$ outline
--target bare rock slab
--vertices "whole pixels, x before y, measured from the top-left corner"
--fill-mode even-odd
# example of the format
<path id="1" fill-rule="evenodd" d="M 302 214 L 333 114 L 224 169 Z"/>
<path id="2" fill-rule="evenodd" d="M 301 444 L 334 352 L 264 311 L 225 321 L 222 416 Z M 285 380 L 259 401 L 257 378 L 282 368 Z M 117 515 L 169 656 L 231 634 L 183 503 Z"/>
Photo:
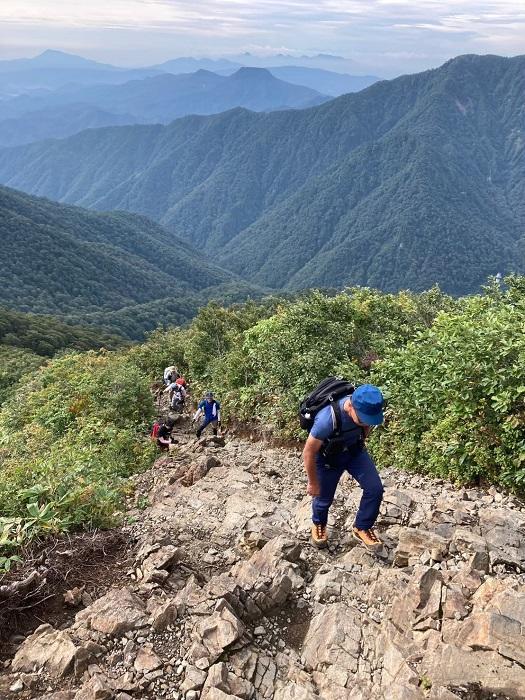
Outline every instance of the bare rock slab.
<path id="1" fill-rule="evenodd" d="M 50 624 L 44 624 L 37 628 L 35 632 L 27 638 L 15 655 L 12 664 L 12 671 L 31 673 L 43 669 L 52 677 L 61 677 L 65 675 L 72 669 L 76 652 L 76 648 L 67 632 L 55 630 Z"/>
<path id="2" fill-rule="evenodd" d="M 353 673 L 357 672 L 361 635 L 361 622 L 358 612 L 340 602 L 323 608 L 320 613 L 313 618 L 305 639 L 303 655 L 308 666 L 315 670 L 333 666 L 344 669 Z"/>
<path id="3" fill-rule="evenodd" d="M 148 615 L 144 604 L 140 598 L 132 593 L 128 588 L 114 589 L 96 601 L 89 607 L 77 614 L 76 618 L 77 622 L 83 623 L 90 629 L 98 631 L 108 635 L 119 636 L 129 631 L 143 627 L 148 624 Z"/>

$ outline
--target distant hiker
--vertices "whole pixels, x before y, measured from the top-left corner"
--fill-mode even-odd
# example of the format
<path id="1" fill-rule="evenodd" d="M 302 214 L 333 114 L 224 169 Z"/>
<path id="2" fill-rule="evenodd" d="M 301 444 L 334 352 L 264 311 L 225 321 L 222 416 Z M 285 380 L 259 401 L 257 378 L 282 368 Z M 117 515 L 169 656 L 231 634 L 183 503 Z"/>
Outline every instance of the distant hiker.
<path id="1" fill-rule="evenodd" d="M 169 366 L 164 369 L 163 376 L 164 384 L 168 385 L 176 380 L 179 376 L 176 366 Z"/>
<path id="2" fill-rule="evenodd" d="M 352 535 L 369 549 L 375 550 L 382 545 L 373 529 L 383 497 L 383 486 L 375 465 L 365 447 L 365 440 L 373 426 L 382 424 L 384 400 L 380 389 L 374 385 L 366 384 L 356 388 L 352 393 L 335 399 L 316 413 L 303 452 L 304 466 L 308 478 L 307 493 L 312 496 L 312 542 L 319 547 L 326 547 L 328 538 L 327 526 L 329 509 L 333 501 L 338 482 L 345 470 L 356 479 L 363 491 L 360 503 L 352 529 Z"/>
<path id="3" fill-rule="evenodd" d="M 161 425 L 157 432 L 157 443 L 158 447 L 162 450 L 169 450 L 170 444 L 176 442 L 171 435 L 173 428 L 175 424 L 175 419 L 167 418 Z"/>
<path id="4" fill-rule="evenodd" d="M 164 391 L 164 393 L 169 392 L 170 402 L 171 409 L 175 411 L 182 411 L 183 409 L 187 393 L 185 387 L 177 381 L 170 384 L 168 386 Z"/>
<path id="5" fill-rule="evenodd" d="M 198 404 L 198 408 L 195 414 L 194 414 L 192 422 L 197 421 L 201 416 L 205 416 L 196 433 L 197 438 L 200 438 L 203 431 L 209 424 L 212 424 L 213 429 L 213 433 L 216 437 L 219 428 L 221 424 L 220 419 L 220 403 L 216 401 L 212 392 L 207 392 L 204 399 Z"/>

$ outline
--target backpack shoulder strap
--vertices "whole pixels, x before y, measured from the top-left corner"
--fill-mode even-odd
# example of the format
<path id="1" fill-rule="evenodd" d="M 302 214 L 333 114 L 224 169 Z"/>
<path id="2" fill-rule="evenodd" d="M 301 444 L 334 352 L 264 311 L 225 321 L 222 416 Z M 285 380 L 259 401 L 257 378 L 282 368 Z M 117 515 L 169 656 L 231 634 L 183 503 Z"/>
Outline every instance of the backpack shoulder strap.
<path id="1" fill-rule="evenodd" d="M 333 424 L 334 434 L 340 433 L 342 425 L 341 407 L 338 399 L 337 399 L 331 403 L 330 406 L 332 414 L 332 420 Z"/>

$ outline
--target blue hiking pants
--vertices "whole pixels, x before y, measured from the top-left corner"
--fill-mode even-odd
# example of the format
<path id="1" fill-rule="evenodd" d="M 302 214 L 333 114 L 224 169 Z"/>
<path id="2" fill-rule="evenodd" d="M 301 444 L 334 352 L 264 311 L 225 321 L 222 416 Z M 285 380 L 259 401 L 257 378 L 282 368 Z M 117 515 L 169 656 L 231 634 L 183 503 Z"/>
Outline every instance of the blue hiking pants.
<path id="1" fill-rule="evenodd" d="M 198 432 L 199 436 L 209 424 L 211 424 L 213 428 L 214 434 L 216 434 L 218 424 L 218 420 L 217 417 L 208 418 L 205 416 L 202 422 L 198 428 Z"/>
<path id="2" fill-rule="evenodd" d="M 328 520 L 328 512 L 333 500 L 338 483 L 345 469 L 358 482 L 363 491 L 358 511 L 355 520 L 355 525 L 358 529 L 365 530 L 371 528 L 377 519 L 383 495 L 383 486 L 375 465 L 366 449 L 353 453 L 346 453 L 337 457 L 332 464 L 326 464 L 327 459 L 318 454 L 316 466 L 318 482 L 320 486 L 320 494 L 312 499 L 312 519 L 315 524 L 326 525 Z"/>

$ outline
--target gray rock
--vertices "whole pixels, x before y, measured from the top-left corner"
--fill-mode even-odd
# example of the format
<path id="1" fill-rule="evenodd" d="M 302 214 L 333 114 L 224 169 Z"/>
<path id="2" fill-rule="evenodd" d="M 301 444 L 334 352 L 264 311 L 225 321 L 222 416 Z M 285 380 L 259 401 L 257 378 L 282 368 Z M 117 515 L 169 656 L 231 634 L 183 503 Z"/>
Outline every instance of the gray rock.
<path id="1" fill-rule="evenodd" d="M 76 620 L 91 629 L 110 635 L 119 636 L 129 631 L 141 628 L 149 624 L 144 603 L 126 587 L 122 589 L 114 589 L 96 601 L 89 607 L 77 614 Z"/>
<path id="2" fill-rule="evenodd" d="M 72 670 L 76 652 L 76 648 L 67 632 L 56 630 L 47 623 L 38 627 L 33 634 L 29 636 L 16 653 L 12 663 L 12 670 L 30 673 L 44 669 L 51 677 L 59 677 L 63 676 Z"/>
<path id="3" fill-rule="evenodd" d="M 136 671 L 143 673 L 153 671 L 160 668 L 163 664 L 162 660 L 154 653 L 152 649 L 144 648 L 140 648 L 134 662 L 134 667 Z"/>
<path id="4" fill-rule="evenodd" d="M 357 669 L 357 660 L 359 656 L 361 636 L 361 622 L 359 613 L 341 602 L 328 606 L 323 606 L 310 624 L 304 643 L 303 654 L 306 664 L 315 670 L 333 666 L 355 673 Z"/>
<path id="5" fill-rule="evenodd" d="M 448 548 L 448 541 L 444 538 L 432 532 L 418 529 L 402 528 L 400 531 L 398 544 L 394 554 L 394 565 L 402 567 L 407 566 L 412 559 L 419 559 L 420 555 L 426 550 L 430 551 L 432 560 L 439 561 L 446 555 Z"/>
<path id="6" fill-rule="evenodd" d="M 188 655 L 189 661 L 201 668 L 206 669 L 215 662 L 227 647 L 231 645 L 243 635 L 245 630 L 244 626 L 227 604 L 219 603 L 215 612 L 197 623 L 193 636 L 195 641 Z"/>
<path id="7" fill-rule="evenodd" d="M 96 674 L 91 677 L 80 689 L 74 696 L 74 700 L 111 700 L 114 696 L 113 690 L 110 686 L 106 677 L 101 674 Z"/>

